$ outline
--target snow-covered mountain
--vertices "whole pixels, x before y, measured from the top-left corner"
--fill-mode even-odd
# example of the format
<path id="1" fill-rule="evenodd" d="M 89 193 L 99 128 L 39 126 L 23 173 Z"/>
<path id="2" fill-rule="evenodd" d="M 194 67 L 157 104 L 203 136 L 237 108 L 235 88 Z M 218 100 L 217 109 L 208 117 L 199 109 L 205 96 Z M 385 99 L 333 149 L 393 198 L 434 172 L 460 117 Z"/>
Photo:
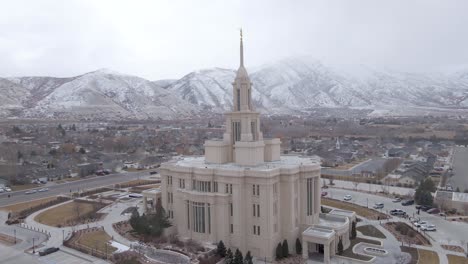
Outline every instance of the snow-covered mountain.
<path id="1" fill-rule="evenodd" d="M 118 119 L 126 118 L 143 119 L 161 118 L 166 119 L 179 118 L 197 115 L 203 112 L 222 112 L 230 109 L 232 104 L 232 84 L 236 70 L 215 68 L 191 72 L 178 80 L 167 80 L 151 81 L 138 77 L 118 73 L 107 70 L 100 70 L 69 78 L 37 77 L 0 78 L 0 116 L 38 117 L 59 118 Z M 362 108 L 389 111 L 393 109 L 400 114 L 405 114 L 405 109 L 416 108 L 443 109 L 462 109 L 468 107 L 468 71 L 429 73 L 406 73 L 384 70 L 377 70 L 366 66 L 358 65 L 351 71 L 325 65 L 311 58 L 289 58 L 253 69 L 248 69 L 253 85 L 253 100 L 257 110 L 280 114 L 304 112 L 311 108 L 324 107 L 343 107 Z"/>
<path id="2" fill-rule="evenodd" d="M 114 119 L 130 118 L 143 119 L 168 119 L 185 117 L 197 114 L 197 108 L 185 102 L 168 91 L 145 79 L 133 76 L 120 74 L 106 70 L 99 70 L 79 76 L 70 78 L 31 77 L 13 78 L 9 80 L 29 89 L 32 95 L 25 101 L 25 109 L 23 113 L 25 117 L 75 118 Z"/>

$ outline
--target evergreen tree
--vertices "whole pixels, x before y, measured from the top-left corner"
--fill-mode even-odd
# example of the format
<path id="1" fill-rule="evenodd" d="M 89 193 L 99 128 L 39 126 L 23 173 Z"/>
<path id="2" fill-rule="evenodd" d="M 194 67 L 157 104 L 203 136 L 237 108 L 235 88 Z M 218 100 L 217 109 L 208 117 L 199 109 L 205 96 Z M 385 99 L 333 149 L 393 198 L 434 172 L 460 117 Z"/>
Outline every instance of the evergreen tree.
<path id="1" fill-rule="evenodd" d="M 138 210 L 134 210 L 130 218 L 129 222 L 132 228 L 137 232 L 138 232 L 139 228 L 140 216 Z"/>
<path id="2" fill-rule="evenodd" d="M 281 243 L 278 243 L 276 250 L 276 259 L 278 260 L 282 258 L 283 257 L 282 254 L 282 248 Z"/>
<path id="3" fill-rule="evenodd" d="M 283 241 L 282 248 L 282 255 L 285 259 L 286 258 L 289 256 L 289 249 L 287 240 L 286 239 Z"/>
<path id="4" fill-rule="evenodd" d="M 428 179 L 423 180 L 420 184 L 416 190 L 415 195 L 415 199 L 416 203 L 423 205 L 427 205 L 431 206 L 433 203 L 433 198 L 431 192 L 434 192 L 436 188 L 433 182 L 430 178 L 426 178 Z"/>
<path id="5" fill-rule="evenodd" d="M 253 264 L 253 259 L 251 255 L 250 251 L 248 251 L 244 259 L 244 264 Z"/>
<path id="6" fill-rule="evenodd" d="M 234 256 L 234 260 L 233 264 L 243 264 L 243 256 L 240 250 L 238 249 L 236 249 Z"/>
<path id="7" fill-rule="evenodd" d="M 71 128 L 71 130 L 76 131 L 76 127 L 74 123 Z"/>
<path id="8" fill-rule="evenodd" d="M 226 255 L 226 248 L 222 240 L 220 240 L 217 246 L 217 255 L 221 257 L 225 257 Z"/>
<path id="9" fill-rule="evenodd" d="M 338 245 L 338 253 L 341 255 L 342 254 L 344 249 L 343 246 L 342 239 L 340 239 Z"/>
<path id="10" fill-rule="evenodd" d="M 230 248 L 229 247 L 226 253 L 225 260 L 225 264 L 233 264 L 233 254 Z"/>
<path id="11" fill-rule="evenodd" d="M 82 154 L 86 154 L 86 150 L 82 147 L 79 149 L 79 153 Z"/>
<path id="12" fill-rule="evenodd" d="M 356 222 L 354 221 L 353 220 L 352 225 L 350 236 L 350 239 L 355 239 L 357 237 L 356 226 Z"/>
<path id="13" fill-rule="evenodd" d="M 296 252 L 298 255 L 302 254 L 302 245 L 298 237 L 296 240 Z"/>

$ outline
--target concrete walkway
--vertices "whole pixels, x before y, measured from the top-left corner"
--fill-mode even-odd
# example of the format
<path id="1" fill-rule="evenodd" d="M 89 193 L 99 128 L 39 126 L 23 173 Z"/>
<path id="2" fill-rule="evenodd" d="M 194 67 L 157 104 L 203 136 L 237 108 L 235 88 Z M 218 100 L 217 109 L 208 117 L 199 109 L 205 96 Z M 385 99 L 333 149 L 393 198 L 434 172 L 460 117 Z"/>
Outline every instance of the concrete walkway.
<path id="1" fill-rule="evenodd" d="M 103 227 L 104 229 L 113 239 L 115 241 L 125 245 L 130 246 L 131 242 L 117 233 L 113 228 L 111 224 L 121 221 L 126 220 L 130 217 L 127 215 L 120 215 L 124 210 L 129 207 L 135 206 L 139 203 L 139 199 L 133 199 L 128 201 L 120 201 L 107 206 L 101 209 L 98 213 L 106 213 L 106 216 L 101 220 L 87 224 L 83 224 L 71 227 L 67 227 L 59 228 L 46 225 L 37 222 L 33 219 L 41 213 L 55 207 L 57 207 L 73 201 L 70 201 L 49 207 L 45 209 L 36 212 L 27 217 L 24 221 L 24 225 L 30 228 L 41 230 L 47 230 L 50 234 L 49 239 L 43 243 L 43 248 L 48 247 L 58 247 L 63 245 L 63 239 L 67 239 L 71 235 L 73 231 L 87 228 L 98 227 Z M 95 258 L 91 256 L 69 248 L 64 248 L 66 252 L 70 253 L 89 260 L 93 263 L 102 263 L 103 260 Z"/>

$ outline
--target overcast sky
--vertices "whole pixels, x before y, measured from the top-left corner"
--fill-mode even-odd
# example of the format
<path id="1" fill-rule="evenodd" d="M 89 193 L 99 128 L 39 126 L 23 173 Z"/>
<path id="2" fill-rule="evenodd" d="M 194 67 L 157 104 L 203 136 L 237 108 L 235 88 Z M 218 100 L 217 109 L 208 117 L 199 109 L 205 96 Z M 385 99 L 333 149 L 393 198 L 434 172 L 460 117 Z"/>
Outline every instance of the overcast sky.
<path id="1" fill-rule="evenodd" d="M 274 0 L 212 1 L 194 0 L 188 1 L 168 0 L 136 1 L 98 0 L 81 1 L 63 0 L 0 0 L 0 76 L 23 76 L 27 75 L 72 76 L 102 68 L 109 68 L 119 72 L 137 75 L 153 80 L 169 78 L 179 78 L 194 70 L 213 67 L 234 68 L 238 66 L 239 27 L 244 28 L 245 46 L 245 61 L 248 67 L 257 66 L 287 57 L 308 55 L 328 63 L 348 65 L 360 64 L 414 71 L 427 71 L 457 67 L 468 64 L 468 1 L 437 0 L 389 0 L 385 1 L 367 0 L 320 1 L 304 0 Z"/>

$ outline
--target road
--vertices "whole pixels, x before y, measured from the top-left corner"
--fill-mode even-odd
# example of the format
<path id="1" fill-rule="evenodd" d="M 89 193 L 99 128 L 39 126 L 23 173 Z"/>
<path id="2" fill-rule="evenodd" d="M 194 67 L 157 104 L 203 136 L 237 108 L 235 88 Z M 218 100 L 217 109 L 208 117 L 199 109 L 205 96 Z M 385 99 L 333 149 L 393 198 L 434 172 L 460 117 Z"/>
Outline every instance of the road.
<path id="1" fill-rule="evenodd" d="M 47 186 L 50 190 L 46 192 L 39 192 L 32 194 L 25 194 L 25 191 L 20 191 L 5 193 L 0 194 L 0 207 L 18 203 L 30 201 L 48 197 L 53 196 L 64 194 L 69 194 L 71 189 L 72 193 L 73 192 L 86 189 L 89 189 L 107 186 L 124 182 L 144 177 L 149 176 L 149 171 L 143 172 L 128 172 L 113 174 L 86 179 L 65 183 Z M 40 187 L 34 189 L 40 189 Z"/>
<path id="2" fill-rule="evenodd" d="M 351 202 L 365 207 L 366 206 L 372 207 L 375 203 L 380 202 L 384 203 L 384 209 L 380 210 L 386 213 L 393 209 L 402 209 L 411 217 L 415 216 L 432 224 L 436 225 L 437 231 L 428 234 L 441 244 L 447 244 L 448 242 L 466 245 L 468 241 L 468 223 L 446 221 L 443 217 L 432 215 L 422 211 L 417 216 L 417 211 L 414 205 L 410 206 L 402 206 L 401 203 L 393 203 L 392 199 L 380 196 L 358 192 L 331 188 L 327 190 L 328 194 L 327 197 L 342 200 L 344 196 L 348 194 L 352 195 L 352 199 Z M 464 241 L 464 243 L 460 242 Z"/>
<path id="3" fill-rule="evenodd" d="M 468 188 L 468 148 L 464 147 L 455 147 L 454 156 L 453 167 L 453 171 L 455 175 L 448 179 L 448 184 L 452 185 L 455 190 L 458 186 L 462 192 Z"/>

